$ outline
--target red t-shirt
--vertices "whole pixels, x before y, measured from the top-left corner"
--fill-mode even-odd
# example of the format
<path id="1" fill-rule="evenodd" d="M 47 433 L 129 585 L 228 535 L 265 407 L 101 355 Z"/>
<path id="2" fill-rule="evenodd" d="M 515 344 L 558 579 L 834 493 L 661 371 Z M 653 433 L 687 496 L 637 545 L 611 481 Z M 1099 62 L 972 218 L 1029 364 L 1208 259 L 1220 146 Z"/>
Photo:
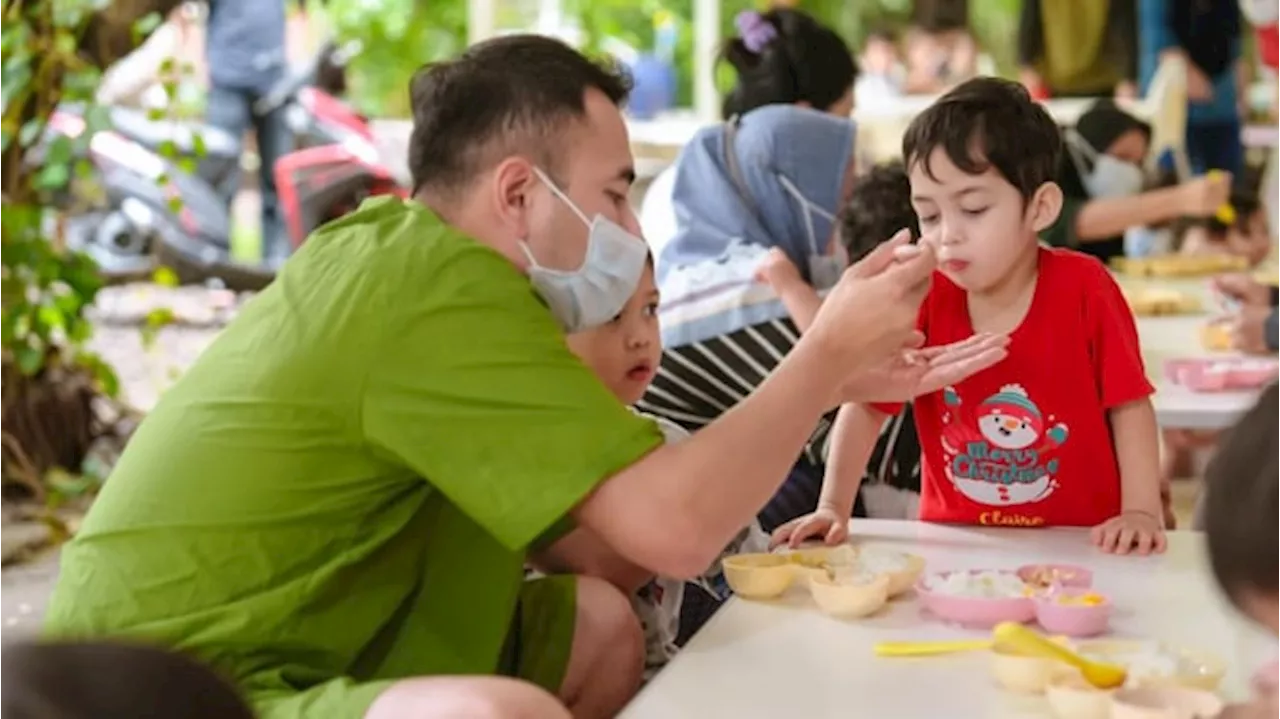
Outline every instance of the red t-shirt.
<path id="1" fill-rule="evenodd" d="M 1120 479 L 1108 417 L 1109 409 L 1149 396 L 1154 391 L 1145 374 L 1134 318 L 1116 283 L 1098 259 L 1070 250 L 1040 249 L 1038 281 L 1025 319 L 1011 334 L 1006 359 L 950 388 L 914 400 L 914 413 L 922 450 L 921 519 L 928 521 L 1021 527 L 1092 526 L 1120 513 Z M 939 273 L 921 309 L 919 325 L 931 346 L 961 341 L 973 334 L 965 291 Z M 898 406 L 877 406 L 892 413 Z"/>

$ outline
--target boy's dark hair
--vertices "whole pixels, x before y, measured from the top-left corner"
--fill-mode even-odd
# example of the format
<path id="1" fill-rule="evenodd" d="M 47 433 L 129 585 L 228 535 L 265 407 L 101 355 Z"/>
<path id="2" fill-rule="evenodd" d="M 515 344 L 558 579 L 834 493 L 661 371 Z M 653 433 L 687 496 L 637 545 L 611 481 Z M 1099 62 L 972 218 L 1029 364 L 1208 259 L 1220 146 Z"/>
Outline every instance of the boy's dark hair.
<path id="1" fill-rule="evenodd" d="M 466 186 L 480 170 L 509 153 L 526 153 L 549 166 L 561 154 L 558 139 L 567 122 L 585 117 L 584 95 L 590 89 L 597 89 L 619 107 L 627 100 L 631 80 L 613 64 L 594 62 L 562 42 L 543 36 L 523 34 L 492 39 L 472 46 L 455 59 L 423 66 L 409 83 L 414 124 L 409 146 L 409 166 L 416 191 L 424 187 L 448 193 Z"/>
<path id="2" fill-rule="evenodd" d="M 55 642 L 51 643 L 24 643 L 7 646 L 11 661 L 3 665 L 3 685 L 10 688 L 0 703 L 0 714 L 6 719 L 137 719 L 145 717 L 181 717 L 185 719 L 253 719 L 253 712 L 232 685 L 204 666 L 180 654 L 148 646 L 103 642 Z"/>
<path id="3" fill-rule="evenodd" d="M 736 69 L 737 82 L 723 100 L 722 113 L 726 119 L 766 105 L 805 103 L 817 110 L 826 111 L 849 91 L 857 77 L 857 66 L 849 47 L 838 34 L 806 13 L 797 10 L 777 8 L 761 14 L 762 20 L 772 26 L 777 34 L 758 52 L 751 51 L 741 37 L 730 38 L 722 48 L 721 59 Z"/>
<path id="4" fill-rule="evenodd" d="M 849 198 L 840 213 L 841 240 L 847 251 L 851 262 L 856 262 L 880 244 L 888 240 L 901 229 L 910 228 L 913 239 L 920 236 L 919 222 L 910 201 L 911 194 L 909 177 L 902 163 L 894 162 L 873 167 L 868 173 L 856 178 Z"/>
<path id="5" fill-rule="evenodd" d="M 1265 596 L 1275 596 L 1280 590 L 1280 554 L 1276 541 L 1280 516 L 1278 493 L 1280 478 L 1277 462 L 1277 386 L 1273 384 L 1265 390 L 1253 408 L 1231 428 L 1205 472 L 1206 493 L 1203 518 L 1211 567 L 1220 586 L 1237 603 L 1243 592 L 1252 592 Z"/>
<path id="6" fill-rule="evenodd" d="M 1045 183 L 1055 179 L 1062 147 L 1060 130 L 1046 110 L 1032 99 L 1024 87 L 1018 83 L 994 77 L 979 77 L 960 84 L 918 115 L 910 124 L 903 139 L 903 157 L 908 170 L 921 162 L 926 173 L 934 177 L 928 162 L 935 149 L 942 148 L 951 162 L 963 172 L 978 175 L 993 167 L 1004 179 L 1017 188 L 1026 202 Z"/>

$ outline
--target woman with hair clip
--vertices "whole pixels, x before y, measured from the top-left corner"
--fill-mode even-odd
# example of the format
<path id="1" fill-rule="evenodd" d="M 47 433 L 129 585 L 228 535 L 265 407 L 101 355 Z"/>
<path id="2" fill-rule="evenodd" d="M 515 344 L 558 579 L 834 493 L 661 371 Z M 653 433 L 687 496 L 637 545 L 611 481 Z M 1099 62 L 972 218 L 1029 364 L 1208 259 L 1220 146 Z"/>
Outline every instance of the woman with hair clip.
<path id="1" fill-rule="evenodd" d="M 722 113 L 726 120 L 766 105 L 789 104 L 810 108 L 847 118 L 853 110 L 853 86 L 859 72 L 850 49 L 838 34 L 809 15 L 797 10 L 776 8 L 763 13 L 752 10 L 740 12 L 734 21 L 738 35 L 727 39 L 719 57 L 736 71 L 737 80 L 723 100 Z M 677 170 L 671 166 L 658 175 L 649 187 L 642 203 L 640 218 L 644 234 L 660 264 L 663 246 L 677 233 L 678 225 L 672 198 Z"/>

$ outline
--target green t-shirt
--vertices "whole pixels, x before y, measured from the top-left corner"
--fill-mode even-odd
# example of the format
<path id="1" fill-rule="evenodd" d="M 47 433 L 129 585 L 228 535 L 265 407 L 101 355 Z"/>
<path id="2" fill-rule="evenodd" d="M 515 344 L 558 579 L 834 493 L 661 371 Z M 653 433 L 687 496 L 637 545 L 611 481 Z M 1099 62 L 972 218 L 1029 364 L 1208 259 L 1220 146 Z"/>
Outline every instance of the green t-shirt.
<path id="1" fill-rule="evenodd" d="M 449 229 L 428 210 L 413 202 L 380 198 L 315 234 L 269 287 L 243 310 L 142 423 L 74 541 L 67 545 L 46 628 L 54 636 L 130 636 L 193 651 L 244 684 L 255 696 L 297 690 L 344 676 L 359 681 L 448 673 L 493 673 L 521 585 L 524 549 L 559 521 L 602 480 L 663 442 L 657 427 L 629 411 L 568 351 L 555 321 L 522 274 L 498 253 Z"/>

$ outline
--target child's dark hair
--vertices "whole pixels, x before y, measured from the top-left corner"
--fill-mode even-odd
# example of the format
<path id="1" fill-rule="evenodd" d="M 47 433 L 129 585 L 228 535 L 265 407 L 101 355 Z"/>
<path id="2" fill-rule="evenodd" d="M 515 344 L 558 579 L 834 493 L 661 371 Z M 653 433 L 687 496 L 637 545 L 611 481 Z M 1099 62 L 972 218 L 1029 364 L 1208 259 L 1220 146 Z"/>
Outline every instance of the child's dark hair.
<path id="1" fill-rule="evenodd" d="M 918 163 L 933 178 L 929 160 L 935 149 L 942 148 L 951 162 L 962 171 L 976 175 L 993 168 L 1020 192 L 1026 202 L 1042 185 L 1055 179 L 1062 147 L 1061 131 L 1046 110 L 1032 99 L 1024 87 L 1018 83 L 994 77 L 979 77 L 960 84 L 918 115 L 910 124 L 903 139 L 903 157 L 908 170 Z"/>
<path id="2" fill-rule="evenodd" d="M 856 178 L 849 198 L 841 211 L 841 240 L 847 251 L 851 262 L 856 262 L 880 244 L 888 240 L 902 228 L 909 228 L 914 239 L 920 236 L 919 222 L 910 201 L 910 181 L 904 166 L 899 161 L 873 167 L 869 172 Z"/>
<path id="3" fill-rule="evenodd" d="M 1203 518 L 1211 567 L 1220 587 L 1236 603 L 1245 592 L 1274 597 L 1278 592 L 1280 555 L 1276 540 L 1280 515 L 1278 492 L 1280 477 L 1277 461 L 1277 386 L 1273 384 L 1264 391 L 1255 406 L 1229 431 L 1205 472 L 1206 493 Z"/>
<path id="4" fill-rule="evenodd" d="M 738 16 L 739 36 L 730 38 L 722 49 L 721 59 L 731 65 L 737 73 L 736 84 L 723 100 L 722 111 L 725 118 L 744 114 L 759 107 L 774 104 L 793 104 L 803 102 L 817 110 L 826 111 L 848 93 L 857 77 L 857 66 L 849 48 L 840 36 L 804 12 L 779 8 L 763 13 L 748 10 Z"/>
<path id="5" fill-rule="evenodd" d="M 181 717 L 185 719 L 253 719 L 253 712 L 231 685 L 206 667 L 182 655 L 144 645 L 96 642 L 21 643 L 6 647 L 11 661 L 3 666 L 3 685 L 10 688 L 0 703 L 0 714 L 6 719 L 137 719 L 143 717 Z"/>

